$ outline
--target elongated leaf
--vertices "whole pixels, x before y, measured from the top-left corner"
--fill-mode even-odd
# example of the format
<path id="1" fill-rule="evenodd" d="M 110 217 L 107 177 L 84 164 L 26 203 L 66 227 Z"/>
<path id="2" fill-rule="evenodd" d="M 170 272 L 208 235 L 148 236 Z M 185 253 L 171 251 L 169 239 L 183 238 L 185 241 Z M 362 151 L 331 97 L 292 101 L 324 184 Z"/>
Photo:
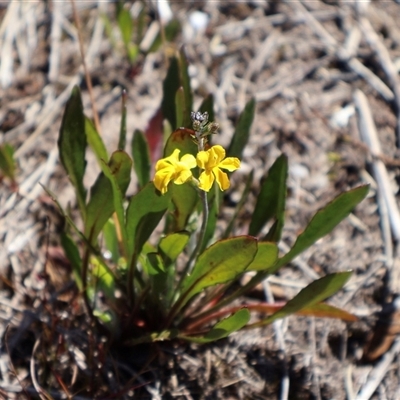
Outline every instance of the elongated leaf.
<path id="1" fill-rule="evenodd" d="M 244 272 L 253 260 L 257 252 L 257 240 L 249 236 L 241 236 L 234 238 L 218 241 L 203 252 L 200 256 L 195 266 L 191 275 L 185 278 L 182 288 L 182 297 L 179 301 L 182 306 L 193 296 L 205 288 L 211 286 L 221 283 L 227 283 L 233 280 L 240 274 Z"/>
<path id="2" fill-rule="evenodd" d="M 92 243 L 97 237 L 106 222 L 111 216 L 115 210 L 115 205 L 113 196 L 109 195 L 113 192 L 112 184 L 109 178 L 103 172 L 99 176 L 92 188 L 90 200 L 87 206 L 87 212 L 85 226 L 85 235 L 91 238 Z M 124 196 L 129 185 L 132 162 L 128 154 L 123 151 L 117 151 L 112 154 L 108 167 L 111 173 L 114 177 L 122 196 Z"/>
<path id="3" fill-rule="evenodd" d="M 183 117 L 182 126 L 185 127 L 191 127 L 192 124 L 191 119 L 191 112 L 193 108 L 193 96 L 190 83 L 190 78 L 188 70 L 188 63 L 184 49 L 185 48 L 181 48 L 180 53 L 179 62 L 181 83 L 183 88 L 184 96 L 184 100 L 183 104 L 184 108 L 182 113 Z M 181 126 L 180 124 L 175 127 Z"/>
<path id="4" fill-rule="evenodd" d="M 116 265 L 120 259 L 119 242 L 117 234 L 116 226 L 113 219 L 109 218 L 106 222 L 102 230 L 104 239 L 105 245 L 107 249 L 111 254 L 111 259 Z"/>
<path id="5" fill-rule="evenodd" d="M 184 230 L 187 226 L 188 221 L 190 217 L 195 209 L 199 201 L 199 197 L 195 189 L 194 189 L 190 184 L 186 183 L 182 185 L 170 184 L 170 190 L 172 198 L 172 201 L 175 207 L 174 214 L 174 226 L 173 230 L 177 231 Z"/>
<path id="6" fill-rule="evenodd" d="M 14 157 L 14 149 L 10 144 L 6 143 L 0 146 L 0 170 L 3 175 L 9 178 L 14 181 L 15 179 L 15 175 L 16 163 Z"/>
<path id="7" fill-rule="evenodd" d="M 250 314 L 247 308 L 243 308 L 238 311 L 227 318 L 220 321 L 206 334 L 202 337 L 197 337 L 181 335 L 178 335 L 178 337 L 192 342 L 199 343 L 207 343 L 218 340 L 224 338 L 228 336 L 232 333 L 239 330 L 245 326 L 248 322 L 250 318 Z"/>
<path id="8" fill-rule="evenodd" d="M 150 180 L 150 173 L 151 167 L 149 147 L 147 142 L 142 132 L 138 130 L 135 130 L 132 141 L 132 155 L 134 163 L 134 167 L 139 183 L 140 188 L 144 187 Z"/>
<path id="9" fill-rule="evenodd" d="M 244 109 L 239 118 L 231 143 L 227 152 L 227 155 L 231 157 L 237 157 L 240 159 L 242 158 L 242 154 L 244 149 L 247 144 L 249 138 L 251 126 L 252 125 L 255 113 L 255 107 L 256 103 L 253 97 L 246 105 Z"/>
<path id="10" fill-rule="evenodd" d="M 175 129 L 169 137 L 166 144 L 164 151 L 164 157 L 170 156 L 176 148 L 181 151 L 179 156 L 181 157 L 186 154 L 191 154 L 195 156 L 197 155 L 198 150 L 196 145 L 193 141 L 190 136 L 190 132 L 185 129 Z"/>
<path id="11" fill-rule="evenodd" d="M 125 150 L 126 142 L 126 130 L 127 132 L 126 124 L 126 120 L 127 110 L 126 105 L 127 93 L 125 89 L 123 89 L 121 98 L 122 102 L 121 118 L 120 129 L 119 139 L 118 146 L 118 150 Z"/>
<path id="12" fill-rule="evenodd" d="M 107 150 L 103 141 L 101 137 L 97 131 L 95 127 L 89 118 L 85 117 L 85 130 L 89 146 L 90 146 L 95 154 L 97 160 L 100 166 L 101 159 L 102 160 L 108 163 L 109 157 Z"/>
<path id="13" fill-rule="evenodd" d="M 184 91 L 183 87 L 180 87 L 177 91 L 175 96 L 176 116 L 176 123 L 177 127 L 183 127 L 184 113 L 186 112 L 185 97 Z"/>
<path id="14" fill-rule="evenodd" d="M 62 121 L 60 131 L 58 142 L 59 152 L 61 161 L 75 189 L 78 203 L 81 212 L 84 217 L 85 211 L 86 192 L 84 188 L 83 181 L 86 165 L 85 155 L 86 147 L 85 122 L 81 97 L 79 88 L 75 86 L 72 91 L 70 98 L 67 102 Z"/>
<path id="15" fill-rule="evenodd" d="M 103 292 L 108 300 L 109 301 L 115 301 L 115 278 L 112 272 L 104 262 L 101 258 L 91 257 L 91 263 L 93 268 L 91 273 L 93 285 L 94 290 Z"/>
<path id="16" fill-rule="evenodd" d="M 258 249 L 256 255 L 254 259 L 248 267 L 246 271 L 266 271 L 274 266 L 278 258 L 279 249 L 275 243 L 265 242 L 258 242 Z"/>
<path id="17" fill-rule="evenodd" d="M 166 314 L 170 307 L 174 292 L 175 272 L 176 274 L 175 266 L 168 257 L 163 254 L 157 253 L 148 253 L 146 257 L 145 269 L 149 276 L 149 284 L 151 288 L 150 295 L 153 303 L 152 312 L 157 312 L 161 313 L 160 317 L 165 317 Z"/>
<path id="18" fill-rule="evenodd" d="M 267 239 L 276 242 L 280 241 L 281 232 L 283 227 L 285 203 L 287 191 L 286 184 L 288 169 L 288 161 L 286 155 L 281 155 L 274 163 L 269 170 L 268 175 L 261 186 L 260 193 L 258 197 L 249 228 L 249 234 L 254 236 L 258 235 L 265 224 L 274 218 L 279 222 L 279 227 L 277 227 L 275 236 Z"/>
<path id="19" fill-rule="evenodd" d="M 300 310 L 295 313 L 297 315 L 308 316 L 312 316 L 320 318 L 331 318 L 340 319 L 346 321 L 357 321 L 358 319 L 355 315 L 351 314 L 346 311 L 328 304 L 326 303 L 317 303 L 306 307 Z M 257 304 L 253 304 L 249 306 L 250 311 L 255 312 L 266 314 L 272 314 L 283 308 L 284 304 L 278 303 L 259 303 Z M 260 325 L 261 327 L 264 323 L 264 319 L 260 321 L 251 325 L 252 329 Z"/>
<path id="20" fill-rule="evenodd" d="M 178 128 L 176 121 L 176 116 L 175 95 L 177 91 L 181 85 L 180 76 L 179 66 L 177 58 L 170 58 L 170 65 L 167 74 L 163 83 L 163 97 L 161 106 L 163 118 L 168 120 L 173 130 L 174 129 Z"/>
<path id="21" fill-rule="evenodd" d="M 271 323 L 276 320 L 298 312 L 306 307 L 310 307 L 330 297 L 341 289 L 351 276 L 351 272 L 347 271 L 348 272 L 343 272 L 330 274 L 313 282 L 305 288 L 300 291 L 294 298 L 289 301 L 278 311 L 268 318 L 262 321 L 262 324 L 257 322 L 257 326 L 266 325 Z"/>
<path id="22" fill-rule="evenodd" d="M 71 238 L 71 237 L 64 232 L 62 232 L 60 236 L 61 244 L 64 250 L 66 256 L 71 263 L 74 279 L 80 292 L 83 290 L 83 286 L 81 276 L 82 262 L 77 245 Z"/>
<path id="23" fill-rule="evenodd" d="M 174 261 L 185 248 L 189 240 L 190 236 L 188 232 L 176 232 L 178 233 L 173 233 L 161 239 L 159 245 L 159 249 L 165 257 L 166 256 L 169 260 Z"/>
<path id="24" fill-rule="evenodd" d="M 135 250 L 139 254 L 145 242 L 146 242 L 168 208 L 171 200 L 170 194 L 168 191 L 166 194 L 162 195 L 157 191 L 152 182 L 150 182 L 139 192 L 131 198 L 126 214 L 126 228 L 129 241 L 129 251 L 131 256 Z"/>
<path id="25" fill-rule="evenodd" d="M 282 266 L 290 261 L 314 243 L 319 239 L 327 234 L 345 218 L 349 215 L 353 208 L 365 198 L 369 190 L 369 186 L 362 186 L 341 194 L 337 197 L 324 208 L 318 211 L 312 219 L 304 231 L 304 232 L 299 235 L 295 243 L 289 252 L 279 260 L 271 273 L 276 271 Z"/>
<path id="26" fill-rule="evenodd" d="M 112 191 L 111 192 L 114 210 L 117 216 L 120 231 L 122 238 L 124 256 L 127 257 L 128 253 L 128 244 L 127 233 L 125 225 L 124 197 L 125 191 L 129 182 L 127 179 L 128 177 L 126 173 L 129 163 L 129 171 L 131 168 L 131 161 L 129 156 L 124 151 L 118 151 L 113 154 L 118 154 L 118 159 L 121 158 L 127 161 L 122 161 L 124 162 L 109 165 L 104 162 L 101 163 L 102 171 L 111 184 Z M 121 182 L 118 178 L 120 170 L 124 170 L 120 173 L 122 177 Z"/>
<path id="27" fill-rule="evenodd" d="M 117 20 L 118 18 L 118 25 L 120 29 L 122 38 L 125 45 L 126 46 L 128 46 L 131 41 L 132 32 L 133 28 L 132 18 L 131 17 L 130 12 L 122 8 L 118 13 Z"/>

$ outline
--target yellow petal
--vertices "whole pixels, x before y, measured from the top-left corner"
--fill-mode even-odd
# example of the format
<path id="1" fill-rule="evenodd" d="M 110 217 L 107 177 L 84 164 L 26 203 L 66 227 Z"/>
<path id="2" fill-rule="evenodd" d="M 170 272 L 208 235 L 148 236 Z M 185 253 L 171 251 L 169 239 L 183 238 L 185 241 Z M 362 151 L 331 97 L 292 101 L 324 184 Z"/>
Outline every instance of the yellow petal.
<path id="1" fill-rule="evenodd" d="M 156 173 L 154 179 L 154 184 L 157 189 L 164 195 L 167 191 L 168 185 L 171 180 L 172 180 L 173 174 L 173 173 L 164 169 Z"/>
<path id="2" fill-rule="evenodd" d="M 212 186 L 215 178 L 214 177 L 213 173 L 210 171 L 205 171 L 203 172 L 202 172 L 199 178 L 199 188 L 204 191 L 208 192 Z"/>
<path id="3" fill-rule="evenodd" d="M 202 169 L 206 169 L 206 165 L 208 162 L 209 157 L 209 153 L 206 151 L 199 151 L 196 158 L 198 167 Z"/>
<path id="4" fill-rule="evenodd" d="M 237 170 L 240 166 L 240 161 L 238 158 L 234 157 L 229 157 L 220 162 L 218 166 L 219 168 L 223 168 L 229 171 L 233 171 Z"/>
<path id="5" fill-rule="evenodd" d="M 173 153 L 169 156 L 165 158 L 161 159 L 156 163 L 155 170 L 158 171 L 165 168 L 169 168 L 172 166 L 176 165 L 179 161 L 179 155 L 180 151 L 179 149 L 175 149 Z"/>
<path id="6" fill-rule="evenodd" d="M 186 166 L 189 169 L 195 168 L 197 165 L 196 160 L 194 156 L 190 154 L 186 154 L 181 158 L 180 162 Z"/>
<path id="7" fill-rule="evenodd" d="M 230 182 L 228 177 L 226 173 L 224 173 L 221 169 L 217 168 L 215 168 L 214 167 L 213 172 L 215 175 L 216 180 L 221 190 L 222 191 L 227 190 L 230 186 Z"/>
<path id="8" fill-rule="evenodd" d="M 191 170 L 185 169 L 181 171 L 180 171 L 174 179 L 174 183 L 180 185 L 178 184 L 182 184 L 188 181 L 192 176 Z"/>
<path id="9" fill-rule="evenodd" d="M 213 155 L 211 156 L 210 154 L 210 160 L 212 156 L 212 158 L 215 164 L 214 166 L 216 166 L 224 159 L 226 154 L 225 150 L 222 146 L 218 145 L 214 145 L 216 146 L 212 146 L 209 151 Z"/>

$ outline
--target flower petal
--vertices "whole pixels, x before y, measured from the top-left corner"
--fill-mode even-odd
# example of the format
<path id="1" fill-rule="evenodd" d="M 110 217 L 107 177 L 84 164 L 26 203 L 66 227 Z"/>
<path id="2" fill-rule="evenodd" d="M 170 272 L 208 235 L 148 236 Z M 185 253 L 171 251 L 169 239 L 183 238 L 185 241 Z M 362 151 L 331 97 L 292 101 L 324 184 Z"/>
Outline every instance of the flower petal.
<path id="1" fill-rule="evenodd" d="M 202 172 L 199 178 L 199 188 L 204 191 L 208 192 L 212 186 L 215 178 L 214 177 L 213 173 L 210 171 L 204 170 L 206 171 Z"/>
<path id="2" fill-rule="evenodd" d="M 180 162 L 186 166 L 189 169 L 195 168 L 197 165 L 196 160 L 194 156 L 190 154 L 186 154 L 181 158 Z"/>
<path id="3" fill-rule="evenodd" d="M 183 169 L 179 173 L 178 172 L 174 178 L 174 183 L 179 185 L 184 183 L 188 181 L 192 176 L 192 175 L 191 171 L 187 169 Z"/>
<path id="4" fill-rule="evenodd" d="M 225 149 L 222 146 L 218 145 L 214 145 L 216 146 L 212 146 L 209 151 L 211 152 L 214 163 L 213 167 L 218 165 L 225 157 L 226 153 Z M 211 155 L 210 158 L 211 160 Z"/>
<path id="5" fill-rule="evenodd" d="M 164 169 L 158 172 L 156 172 L 154 179 L 154 184 L 157 189 L 164 195 L 167 191 L 168 185 L 170 181 L 171 181 L 173 177 L 173 173 L 172 171 L 168 171 Z"/>
<path id="6" fill-rule="evenodd" d="M 180 151 L 179 149 L 175 149 L 173 153 L 169 156 L 164 158 L 157 161 L 155 168 L 156 171 L 173 166 L 175 166 L 179 161 L 179 155 Z"/>
<path id="7" fill-rule="evenodd" d="M 206 165 L 207 165 L 209 159 L 209 155 L 208 151 L 199 151 L 196 158 L 198 167 L 202 169 L 206 169 Z"/>
<path id="8" fill-rule="evenodd" d="M 221 190 L 222 191 L 227 190 L 230 186 L 230 182 L 228 177 L 226 173 L 224 173 L 221 169 L 217 168 L 214 168 L 213 171 L 214 174 L 217 182 Z"/>
<path id="9" fill-rule="evenodd" d="M 232 172 L 233 171 L 237 170 L 240 166 L 240 161 L 238 158 L 234 157 L 228 157 L 219 163 L 218 167 L 221 168 L 225 169 Z"/>

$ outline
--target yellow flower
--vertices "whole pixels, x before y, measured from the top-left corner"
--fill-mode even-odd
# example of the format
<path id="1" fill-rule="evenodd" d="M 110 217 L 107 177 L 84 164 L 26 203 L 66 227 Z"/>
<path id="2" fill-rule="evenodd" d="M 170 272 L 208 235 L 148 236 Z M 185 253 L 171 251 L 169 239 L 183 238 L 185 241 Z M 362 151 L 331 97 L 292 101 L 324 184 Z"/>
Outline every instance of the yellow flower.
<path id="1" fill-rule="evenodd" d="M 229 188 L 230 182 L 227 174 L 222 171 L 221 168 L 230 171 L 234 171 L 240 167 L 240 160 L 235 157 L 229 157 L 225 159 L 225 150 L 221 145 L 216 145 L 205 151 L 200 151 L 197 155 L 197 165 L 202 169 L 204 169 L 199 178 L 199 188 L 207 192 L 211 189 L 215 179 L 216 180 L 221 190 L 225 190 Z"/>
<path id="2" fill-rule="evenodd" d="M 196 161 L 194 156 L 190 154 L 185 155 L 179 160 L 180 149 L 175 149 L 173 153 L 168 157 L 159 160 L 156 164 L 155 169 L 156 171 L 154 179 L 154 186 L 164 195 L 168 189 L 168 184 L 172 181 L 176 184 L 182 184 L 189 180 L 192 176 L 191 169 L 196 167 Z"/>

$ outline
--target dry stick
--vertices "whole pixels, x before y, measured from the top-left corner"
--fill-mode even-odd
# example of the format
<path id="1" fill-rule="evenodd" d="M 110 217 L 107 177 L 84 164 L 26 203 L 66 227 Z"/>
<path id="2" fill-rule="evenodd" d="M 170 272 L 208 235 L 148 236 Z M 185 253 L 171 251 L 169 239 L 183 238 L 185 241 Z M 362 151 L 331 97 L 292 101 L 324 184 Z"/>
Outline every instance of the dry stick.
<path id="1" fill-rule="evenodd" d="M 356 400 L 369 400 L 372 396 L 380 384 L 390 368 L 394 359 L 400 351 L 400 341 L 398 338 L 395 343 L 391 349 L 384 355 L 382 359 L 375 367 L 370 373 L 367 382 L 357 395 Z"/>
<path id="2" fill-rule="evenodd" d="M 97 131 L 101 136 L 101 130 L 99 118 L 95 101 L 91 79 L 87 66 L 85 58 L 85 53 L 83 44 L 82 33 L 81 25 L 80 20 L 76 7 L 75 0 L 71 0 L 71 3 L 73 11 L 73 15 L 74 19 L 77 29 L 78 35 L 78 39 L 81 55 L 85 78 L 91 102 L 94 123 Z"/>
<path id="3" fill-rule="evenodd" d="M 61 48 L 62 24 L 63 12 L 62 8 L 64 3 L 58 2 L 54 2 L 53 5 L 52 21 L 51 30 L 51 48 L 49 60 L 49 70 L 48 77 L 50 82 L 54 82 L 58 79 L 60 62 Z"/>
<path id="4" fill-rule="evenodd" d="M 34 360 L 35 353 L 40 343 L 40 339 L 38 338 L 35 343 L 32 352 L 30 363 L 30 376 L 31 374 L 32 383 L 36 390 L 42 400 L 51 400 L 52 398 L 39 384 L 36 378 L 35 365 L 35 358 Z"/>
<path id="5" fill-rule="evenodd" d="M 241 79 L 241 84 L 237 94 L 238 100 L 237 102 L 240 110 L 243 110 L 245 105 L 246 99 L 246 89 L 251 86 L 251 79 L 254 74 L 258 73 L 262 70 L 264 65 L 267 60 L 276 49 L 280 47 L 282 41 L 277 29 L 273 29 L 268 35 L 264 41 L 258 45 L 255 58 L 251 60 L 242 80 Z"/>
<path id="6" fill-rule="evenodd" d="M 386 168 L 383 162 L 378 158 L 381 153 L 381 149 L 376 129 L 366 97 L 363 92 L 357 90 L 354 95 L 354 100 L 359 116 L 359 127 L 362 140 L 368 145 L 371 154 L 374 158 L 372 162 L 373 173 L 377 182 L 378 191 L 383 197 L 385 201 L 389 217 L 394 240 L 399 244 L 400 238 L 400 214 Z M 400 293 L 400 281 L 398 276 L 398 272 L 395 268 L 391 268 L 391 274 L 396 274 L 389 280 L 391 287 L 391 293 Z"/>
<path id="7" fill-rule="evenodd" d="M 398 146 L 400 146 L 400 81 L 397 70 L 391 58 L 387 49 L 378 35 L 374 30 L 369 21 L 364 16 L 360 20 L 360 26 L 369 45 L 375 53 L 388 80 L 394 95 L 394 98 L 397 116 L 396 132 L 397 136 Z"/>
<path id="8" fill-rule="evenodd" d="M 327 45 L 330 52 L 334 44 L 337 50 L 336 53 L 337 57 L 342 61 L 347 63 L 348 67 L 360 76 L 366 81 L 387 101 L 392 101 L 394 97 L 393 93 L 387 85 L 382 80 L 366 67 L 356 58 L 342 58 L 343 54 L 341 51 L 337 42 L 312 14 L 297 0 L 291 0 L 290 4 L 295 6 L 299 12 L 303 13 L 309 25 L 314 31 Z"/>

